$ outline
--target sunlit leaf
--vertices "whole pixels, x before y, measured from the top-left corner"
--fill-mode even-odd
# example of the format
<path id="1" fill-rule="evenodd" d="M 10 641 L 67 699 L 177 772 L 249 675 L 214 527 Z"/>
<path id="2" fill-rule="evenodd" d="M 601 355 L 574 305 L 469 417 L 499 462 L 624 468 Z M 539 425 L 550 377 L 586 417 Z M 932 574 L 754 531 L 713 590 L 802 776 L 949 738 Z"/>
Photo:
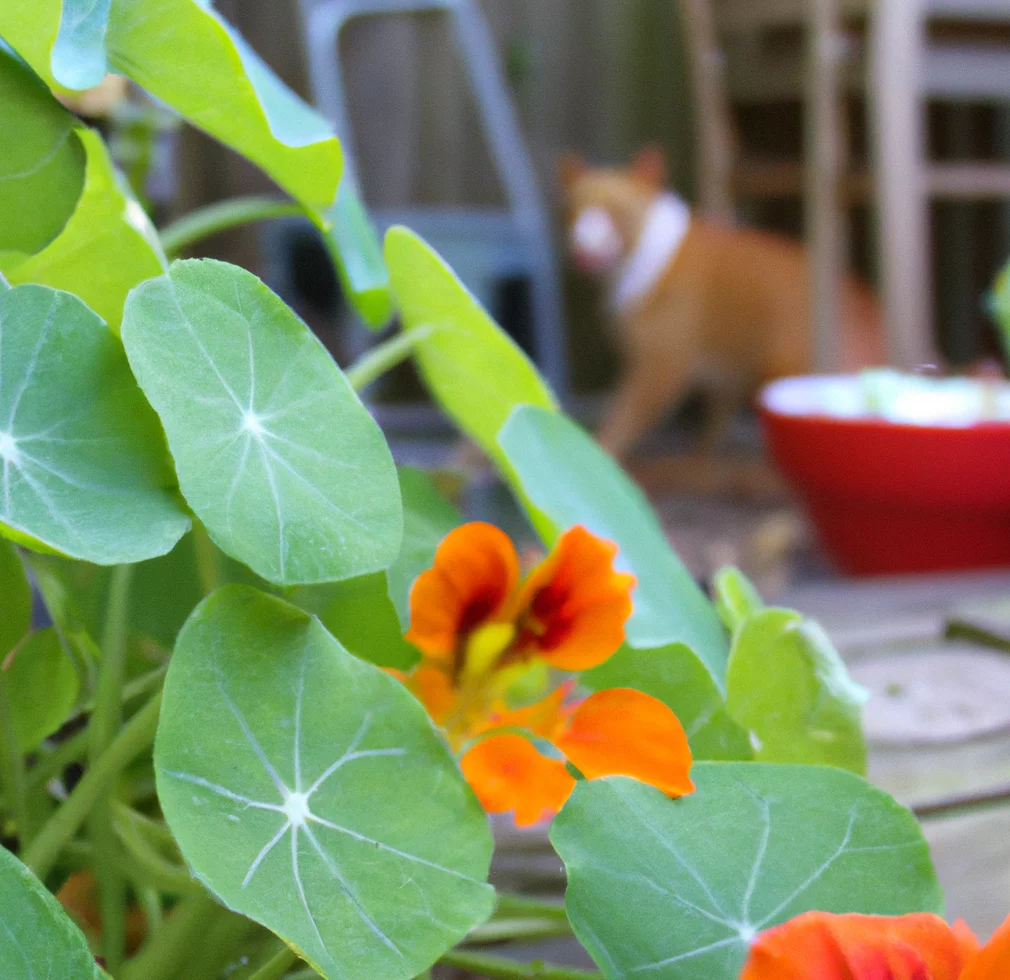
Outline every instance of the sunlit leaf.
<path id="1" fill-rule="evenodd" d="M 523 492 L 550 522 L 547 545 L 561 532 L 578 523 L 620 547 L 616 565 L 635 574 L 638 582 L 634 595 L 634 612 L 627 626 L 628 643 L 637 649 L 652 649 L 680 642 L 695 652 L 720 690 L 724 688 L 728 641 L 716 611 L 671 548 L 661 526 L 643 494 L 602 448 L 581 428 L 561 414 L 534 407 L 520 407 L 511 416 L 497 437 Z"/>
<path id="2" fill-rule="evenodd" d="M 446 535 L 463 521 L 462 515 L 438 490 L 428 475 L 421 470 L 401 466 L 398 470 L 404 513 L 404 526 L 403 541 L 398 559 L 387 571 L 389 594 L 396 608 L 402 629 L 406 632 L 410 623 L 409 595 L 412 585 L 419 574 L 432 565 L 436 549 Z"/>
<path id="3" fill-rule="evenodd" d="M 753 733 L 756 757 L 762 761 L 833 765 L 865 774 L 867 751 L 860 718 L 868 694 L 849 678 L 845 665 L 820 626 L 789 610 L 769 609 L 749 615 L 737 629 L 732 646 L 727 676 L 727 705 L 734 719 Z"/>
<path id="4" fill-rule="evenodd" d="M 17 650 L 6 671 L 13 726 L 19 748 L 24 753 L 31 751 L 66 722 L 76 704 L 80 690 L 80 677 L 73 663 L 67 655 L 55 630 L 50 628 L 33 633 Z"/>
<path id="5" fill-rule="evenodd" d="M 0 539 L 0 611 L 0 662 L 4 659 L 30 628 L 32 615 L 32 600 L 30 588 L 22 563 L 14 546 L 8 542 Z"/>
<path id="6" fill-rule="evenodd" d="M 395 467 L 382 433 L 319 341 L 296 315 L 255 276 L 237 267 L 209 260 L 175 262 L 169 276 L 145 282 L 130 295 L 124 317 L 123 338 L 134 374 L 164 424 L 184 496 L 222 550 L 250 566 L 259 576 L 279 584 L 301 584 L 341 580 L 386 568 L 397 558 L 402 534 L 402 516 Z"/>
<path id="7" fill-rule="evenodd" d="M 491 913 L 494 892 L 485 882 L 493 845 L 484 815 L 423 709 L 392 676 L 349 655 L 314 619 L 286 603 L 244 586 L 228 586 L 202 603 L 180 635 L 167 678 L 155 755 L 159 800 L 184 855 L 202 881 L 230 907 L 267 926 L 291 944 L 325 977 L 343 980 L 410 980 Z"/>
<path id="8" fill-rule="evenodd" d="M 11 252 L 17 257 L 34 253 L 52 241 L 67 222 L 81 193 L 85 178 L 85 157 L 83 148 L 75 135 L 76 118 L 53 98 L 46 86 L 24 65 L 0 48 L 0 217 L 0 270 L 6 266 L 4 253 Z M 0 14 L 0 36 L 5 22 Z"/>
<path id="9" fill-rule="evenodd" d="M 46 977 L 62 980 L 108 980 L 107 976 L 97 965 L 84 936 L 41 882 L 7 850 L 0 847 L 0 972 L 6 980 L 39 980 Z"/>
<path id="10" fill-rule="evenodd" d="M 173 481 L 157 420 L 135 385 L 120 344 L 102 321 L 75 296 L 41 286 L 22 285 L 0 295 L 0 531 L 26 545 L 102 564 L 130 563 L 168 552 L 189 526 L 189 520 L 170 492 Z"/>
<path id="11" fill-rule="evenodd" d="M 156 233 L 148 217 L 114 167 L 101 137 L 93 131 L 81 127 L 71 138 L 85 147 L 87 160 L 86 183 L 77 205 L 62 231 L 48 246 L 33 256 L 4 260 L 0 256 L 0 265 L 12 283 L 39 283 L 72 292 L 82 299 L 114 329 L 118 330 L 127 294 L 138 283 L 165 272 L 166 264 Z"/>
<path id="12" fill-rule="evenodd" d="M 727 567 L 719 570 L 713 578 L 713 589 L 716 606 L 725 626 L 731 633 L 735 632 L 750 615 L 763 609 L 764 603 L 753 584 L 737 568 Z"/>
<path id="13" fill-rule="evenodd" d="M 657 649 L 638 650 L 625 646 L 601 666 L 581 675 L 580 681 L 594 690 L 622 687 L 633 688 L 657 698 L 673 710 L 684 727 L 696 760 L 750 760 L 753 754 L 747 732 L 730 717 L 724 700 L 708 671 L 691 649 L 680 643 Z"/>
<path id="14" fill-rule="evenodd" d="M 700 763 L 691 771 L 698 790 L 691 796 L 672 801 L 653 788 L 622 777 L 582 782 L 551 827 L 551 839 L 568 869 L 566 907 L 575 932 L 609 980 L 639 976 L 659 980 L 737 980 L 751 941 L 759 932 L 809 910 L 894 915 L 916 912 L 942 913 L 942 895 L 921 830 L 910 811 L 854 775 L 826 767 L 778 766 L 749 763 Z"/>
<path id="15" fill-rule="evenodd" d="M 530 404 L 553 410 L 556 402 L 530 360 L 507 334 L 499 328 L 446 264 L 422 239 L 405 228 L 397 227 L 387 233 L 384 253 L 405 331 L 423 332 L 425 338 L 417 342 L 415 358 L 426 384 L 444 411 L 486 452 L 503 466 L 508 466 L 495 437 L 516 405 Z"/>

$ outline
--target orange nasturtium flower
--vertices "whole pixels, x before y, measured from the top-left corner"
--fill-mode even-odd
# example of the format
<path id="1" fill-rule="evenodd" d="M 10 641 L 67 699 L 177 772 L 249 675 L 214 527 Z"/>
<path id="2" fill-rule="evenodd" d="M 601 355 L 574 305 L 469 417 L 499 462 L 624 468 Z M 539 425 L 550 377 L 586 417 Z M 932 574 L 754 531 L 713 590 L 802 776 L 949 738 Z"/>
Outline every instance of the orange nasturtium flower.
<path id="1" fill-rule="evenodd" d="M 422 661 L 404 680 L 461 755 L 461 770 L 488 812 L 513 812 L 518 826 L 529 826 L 557 813 L 575 787 L 565 759 L 587 778 L 624 774 L 652 784 L 674 797 L 694 791 L 689 775 L 692 759 L 685 732 L 673 712 L 658 700 L 635 690 L 616 689 L 601 691 L 579 702 L 571 699 L 574 682 L 563 685 L 541 701 L 518 709 L 508 707 L 507 693 L 539 663 L 569 673 L 593 668 L 606 660 L 622 645 L 635 579 L 613 568 L 617 547 L 576 526 L 562 536 L 553 552 L 522 581 L 519 558 L 508 536 L 492 525 L 471 522 L 452 531 L 438 547 L 433 566 L 418 577 L 410 593 L 411 626 L 406 638 L 422 652 Z"/>
<path id="2" fill-rule="evenodd" d="M 1007 980 L 1010 976 L 1010 918 L 996 933 L 984 948 L 961 920 L 952 927 L 936 915 L 916 914 L 894 917 L 859 915 L 836 915 L 811 911 L 762 934 L 752 947 L 740 980 Z"/>

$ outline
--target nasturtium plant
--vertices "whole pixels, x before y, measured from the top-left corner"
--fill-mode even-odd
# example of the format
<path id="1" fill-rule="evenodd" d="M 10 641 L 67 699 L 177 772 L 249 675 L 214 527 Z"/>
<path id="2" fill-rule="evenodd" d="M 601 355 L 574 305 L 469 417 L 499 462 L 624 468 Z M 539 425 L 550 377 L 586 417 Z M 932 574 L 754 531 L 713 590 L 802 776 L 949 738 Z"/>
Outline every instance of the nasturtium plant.
<path id="1" fill-rule="evenodd" d="M 107 976 L 97 964 L 84 936 L 41 882 L 10 853 L 0 847 L 0 965 L 6 980 L 38 980 L 44 976 L 64 980 L 108 980 Z"/>
<path id="2" fill-rule="evenodd" d="M 861 723 L 861 711 L 868 694 L 850 679 L 843 662 L 821 627 L 788 610 L 769 609 L 750 614 L 736 630 L 727 673 L 727 707 L 733 718 L 750 732 L 758 761 L 809 763 L 837 766 L 861 774 L 866 773 L 866 746 Z"/>
<path id="3" fill-rule="evenodd" d="M 292 944 L 323 976 L 335 978 L 413 978 L 492 913 L 493 891 L 485 882 L 492 850 L 487 823 L 423 710 L 395 679 L 349 655 L 313 617 L 250 588 L 232 585 L 200 605 L 180 636 L 168 675 L 155 757 L 159 794 L 169 824 L 196 874 L 228 905 L 264 923 Z"/>
<path id="4" fill-rule="evenodd" d="M 925 840 L 911 813 L 854 775 L 829 768 L 736 763 L 699 763 L 692 772 L 698 791 L 680 800 L 669 800 L 653 789 L 622 777 L 579 784 L 566 809 L 552 826 L 551 838 L 568 870 L 567 912 L 576 932 L 607 978 L 648 976 L 663 980 L 735 980 L 758 933 L 808 910 L 898 915 L 913 912 L 942 912 L 942 898 Z"/>
<path id="5" fill-rule="evenodd" d="M 42 286 L 22 285 L 0 293 L 0 362 L 4 374 L 0 398 L 0 532 L 27 545 L 106 565 L 134 561 L 167 553 L 187 529 L 190 521 L 172 494 L 172 476 L 157 420 L 137 388 L 119 342 L 101 319 L 74 295 Z"/>
<path id="6" fill-rule="evenodd" d="M 344 579 L 385 568 L 397 557 L 402 533 L 402 516 L 395 468 L 383 435 L 325 349 L 294 313 L 255 276 L 234 266 L 207 260 L 174 262 L 168 276 L 147 281 L 130 294 L 124 318 L 123 339 L 136 378 L 164 424 L 184 497 L 223 551 L 244 562 L 267 581 L 291 585 Z"/>
<path id="7" fill-rule="evenodd" d="M 789 610 L 769 608 L 739 571 L 719 572 L 710 599 L 681 562 L 642 492 L 559 405 L 534 365 L 427 244 L 404 227 L 389 231 L 383 251 L 330 126 L 281 84 L 206 0 L 0 0 L 0 976 L 14 980 L 304 980 L 412 980 L 437 963 L 504 980 L 597 976 L 490 954 L 487 944 L 558 935 L 580 940 L 608 978 L 759 980 L 780 949 L 867 937 L 867 969 L 891 962 L 895 936 L 969 948 L 965 931 L 935 918 L 943 903 L 921 830 L 910 812 L 854 774 L 866 769 L 860 690 L 817 624 Z M 294 201 L 257 197 L 213 203 L 158 233 L 116 169 L 103 139 L 59 104 L 114 70 L 172 109 L 263 169 Z M 400 328 L 344 373 L 298 316 L 250 271 L 210 259 L 166 263 L 216 231 L 279 215 L 305 214 L 325 238 L 349 302 L 372 328 L 395 318 Z M 388 443 L 357 391 L 409 356 L 437 405 L 485 452 L 540 537 L 540 546 L 461 513 L 429 473 L 395 466 Z M 491 814 L 551 839 L 568 872 L 567 906 L 493 889 Z M 1010 974 L 1010 923 L 970 963 L 958 980 L 1001 980 Z"/>

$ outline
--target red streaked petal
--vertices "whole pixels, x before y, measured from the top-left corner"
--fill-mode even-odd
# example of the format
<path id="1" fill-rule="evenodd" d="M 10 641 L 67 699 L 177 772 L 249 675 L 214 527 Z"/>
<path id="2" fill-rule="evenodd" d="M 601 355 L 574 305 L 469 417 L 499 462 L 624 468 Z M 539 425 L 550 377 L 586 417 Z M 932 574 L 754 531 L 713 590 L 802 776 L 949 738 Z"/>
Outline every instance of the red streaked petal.
<path id="1" fill-rule="evenodd" d="M 575 786 L 575 780 L 568 772 L 563 762 L 545 757 L 526 739 L 518 735 L 505 734 L 490 737 L 480 742 L 466 753 L 461 760 L 462 772 L 487 812 L 502 813 L 513 811 L 516 825 L 522 827 L 534 825 L 555 815 L 564 805 Z"/>
<path id="2" fill-rule="evenodd" d="M 495 618 L 517 587 L 519 575 L 518 557 L 511 541 L 500 529 L 486 523 L 474 522 L 460 526 L 448 534 L 438 547 L 432 567 L 421 574 L 414 583 L 410 593 L 411 623 L 406 639 L 420 649 L 431 659 L 449 663 L 468 633 Z"/>
<path id="3" fill-rule="evenodd" d="M 693 758 L 684 729 L 675 714 L 662 702 L 637 690 L 617 688 L 594 693 L 574 710 L 563 733 L 553 741 L 575 767 L 589 779 L 612 775 L 630 776 L 655 786 L 671 797 L 687 795 L 695 790 L 690 774 Z"/>
<path id="4" fill-rule="evenodd" d="M 534 570 L 522 587 L 516 603 L 516 617 L 521 631 L 518 643 L 521 650 L 541 656 L 558 669 L 576 671 L 588 669 L 605 661 L 621 646 L 625 636 L 625 624 L 632 611 L 631 593 L 635 585 L 634 577 L 614 570 L 613 562 L 617 552 L 616 545 L 597 537 L 580 525 L 564 533 L 549 557 Z"/>

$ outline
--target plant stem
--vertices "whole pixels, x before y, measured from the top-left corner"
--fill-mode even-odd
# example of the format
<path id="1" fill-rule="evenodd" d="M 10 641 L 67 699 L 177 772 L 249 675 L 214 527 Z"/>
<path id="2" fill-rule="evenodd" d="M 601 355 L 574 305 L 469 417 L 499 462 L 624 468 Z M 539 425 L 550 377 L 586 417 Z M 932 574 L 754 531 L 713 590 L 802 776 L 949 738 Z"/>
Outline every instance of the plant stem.
<path id="1" fill-rule="evenodd" d="M 290 948 L 284 947 L 257 971 L 249 976 L 248 980 L 281 980 L 299 961 L 299 957 Z"/>
<path id="2" fill-rule="evenodd" d="M 175 980 L 192 951 L 192 945 L 220 912 L 220 908 L 204 890 L 183 900 L 164 921 L 162 927 L 149 937 L 138 954 L 127 963 L 122 971 L 122 980 Z"/>
<path id="3" fill-rule="evenodd" d="M 547 902 L 522 896 L 505 893 L 499 893 L 494 916 L 499 917 L 524 918 L 543 918 L 559 921 L 568 922 L 567 915 L 564 905 L 558 902 Z"/>
<path id="4" fill-rule="evenodd" d="M 940 819 L 949 819 L 1000 808 L 1010 805 L 1010 785 L 1003 785 L 987 791 L 956 796 L 912 807 L 912 811 L 920 821 Z"/>
<path id="5" fill-rule="evenodd" d="M 0 773 L 7 803 L 12 808 L 17 826 L 18 835 L 22 849 L 29 843 L 31 835 L 30 814 L 24 758 L 19 746 L 13 720 L 8 673 L 0 667 Z"/>
<path id="6" fill-rule="evenodd" d="M 61 774 L 68 765 L 81 759 L 87 751 L 89 736 L 86 728 L 57 745 L 45 755 L 40 756 L 29 770 L 27 775 L 29 788 L 34 788 L 45 785 L 51 779 Z"/>
<path id="7" fill-rule="evenodd" d="M 572 932 L 571 927 L 567 920 L 561 920 L 545 918 L 502 918 L 494 919 L 472 930 L 465 939 L 466 944 L 492 943 L 508 940 L 543 938 L 568 935 Z"/>
<path id="8" fill-rule="evenodd" d="M 208 596 L 218 589 L 221 584 L 217 550 L 202 522 L 194 518 L 192 530 L 194 548 L 200 582 L 205 596 Z"/>
<path id="9" fill-rule="evenodd" d="M 411 356 L 416 346 L 432 334 L 431 328 L 420 327 L 407 332 L 402 332 L 377 345 L 367 352 L 345 371 L 345 376 L 354 390 L 359 392 L 390 370 Z"/>
<path id="10" fill-rule="evenodd" d="M 61 850 L 72 838 L 102 793 L 124 768 L 152 745 L 157 728 L 161 703 L 160 690 L 119 732 L 105 751 L 88 769 L 69 797 L 49 820 L 22 855 L 22 859 L 40 878 L 44 878 L 53 867 Z"/>
<path id="11" fill-rule="evenodd" d="M 454 950 L 441 957 L 439 963 L 444 965 L 453 966 L 493 980 L 601 980 L 602 975 L 595 971 L 561 967 L 537 962 L 529 963 L 521 963 L 502 957 L 470 953 Z"/>
<path id="12" fill-rule="evenodd" d="M 184 249 L 208 237 L 226 230 L 255 222 L 279 218 L 304 215 L 303 209 L 292 201 L 268 195 L 253 195 L 233 198 L 197 209 L 171 224 L 160 232 L 163 249 L 169 258 L 177 257 Z"/>
<path id="13" fill-rule="evenodd" d="M 102 656 L 93 712 L 89 724 L 88 764 L 92 767 L 110 745 L 121 725 L 123 684 L 125 678 L 130 587 L 133 571 L 132 565 L 120 565 L 113 569 L 101 642 Z M 111 792 L 96 801 L 88 819 L 89 834 L 95 848 L 94 872 L 98 886 L 101 923 L 102 953 L 110 974 L 117 976 L 125 956 L 126 936 L 127 884 L 114 859 L 119 848 L 113 824 Z"/>

